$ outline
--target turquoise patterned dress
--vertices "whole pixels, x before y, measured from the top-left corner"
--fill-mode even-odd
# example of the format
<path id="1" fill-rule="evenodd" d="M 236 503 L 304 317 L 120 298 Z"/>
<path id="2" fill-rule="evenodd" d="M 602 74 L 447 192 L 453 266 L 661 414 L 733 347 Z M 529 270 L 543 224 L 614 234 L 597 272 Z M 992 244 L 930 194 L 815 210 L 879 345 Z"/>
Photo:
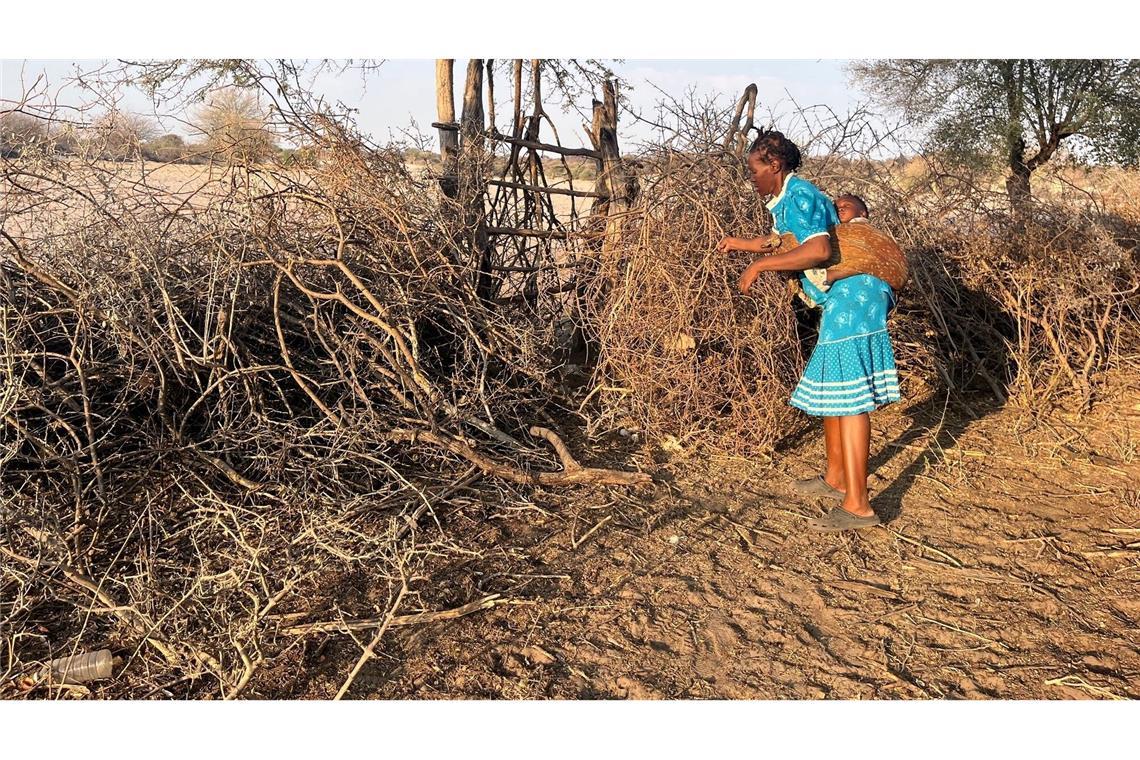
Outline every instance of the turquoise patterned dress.
<path id="1" fill-rule="evenodd" d="M 835 417 L 858 415 L 900 399 L 898 380 L 893 350 L 886 322 L 888 313 L 895 303 L 895 296 L 889 285 L 872 275 L 858 275 L 840 280 L 825 290 L 813 283 L 804 272 L 799 278 L 804 291 L 822 310 L 818 341 L 789 404 L 812 416 Z M 791 173 L 786 179 L 781 193 L 768 204 L 777 233 L 792 232 L 800 244 L 811 238 L 827 234 L 838 222 L 833 202 L 809 182 Z"/>

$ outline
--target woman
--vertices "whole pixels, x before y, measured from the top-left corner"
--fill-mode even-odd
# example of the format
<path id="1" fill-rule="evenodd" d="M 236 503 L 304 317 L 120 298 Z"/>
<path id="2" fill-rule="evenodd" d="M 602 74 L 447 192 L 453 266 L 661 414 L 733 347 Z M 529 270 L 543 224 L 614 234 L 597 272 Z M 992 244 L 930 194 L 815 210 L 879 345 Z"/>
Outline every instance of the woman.
<path id="1" fill-rule="evenodd" d="M 797 271 L 806 296 L 823 310 L 817 344 L 789 403 L 810 415 L 823 418 L 827 458 L 826 472 L 795 484 L 797 491 L 836 498 L 842 503 L 809 525 L 820 531 L 840 531 L 874 526 L 881 522 L 870 506 L 867 491 L 867 466 L 870 444 L 869 412 L 900 398 L 892 346 L 886 325 L 887 314 L 894 303 L 894 293 L 884 281 L 870 275 L 853 275 L 821 288 L 806 273 L 824 266 L 831 254 L 829 238 L 838 220 L 834 204 L 815 186 L 794 174 L 801 164 L 800 150 L 778 131 L 763 132 L 748 149 L 748 170 L 755 191 L 772 199 L 768 203 L 777 233 L 793 233 L 799 245 L 788 252 L 762 257 L 751 264 L 740 277 L 739 288 L 745 295 L 762 271 Z M 717 250 L 761 253 L 768 249 L 768 239 L 725 237 Z"/>

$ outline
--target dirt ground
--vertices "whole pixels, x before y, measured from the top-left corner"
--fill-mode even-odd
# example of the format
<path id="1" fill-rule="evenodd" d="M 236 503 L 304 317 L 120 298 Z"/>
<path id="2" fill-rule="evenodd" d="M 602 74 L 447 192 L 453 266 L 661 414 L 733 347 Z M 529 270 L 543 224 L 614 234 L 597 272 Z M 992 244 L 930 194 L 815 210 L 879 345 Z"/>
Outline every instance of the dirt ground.
<path id="1" fill-rule="evenodd" d="M 822 458 L 822 430 L 815 428 L 781 457 L 766 464 L 706 454 L 678 455 L 660 470 L 677 474 L 645 494 L 606 490 L 538 494 L 530 504 L 505 505 L 473 497 L 468 508 L 442 518 L 466 562 L 448 562 L 416 584 L 432 591 L 416 600 L 424 609 L 446 609 L 499 593 L 493 607 L 453 620 L 395 629 L 383 653 L 362 671 L 348 696 L 380 699 L 869 698 L 1140 698 L 1140 394 L 1123 392 L 1082 417 L 1056 413 L 1042 418 L 980 402 L 957 408 L 933 402 L 873 414 L 872 503 L 888 521 L 886 525 L 857 533 L 821 535 L 804 530 L 805 518 L 821 513 L 824 503 L 792 495 L 785 483 L 813 472 Z M 308 672 L 292 696 L 326 698 L 334 693 L 361 650 L 344 636 L 309 639 L 294 666 Z"/>

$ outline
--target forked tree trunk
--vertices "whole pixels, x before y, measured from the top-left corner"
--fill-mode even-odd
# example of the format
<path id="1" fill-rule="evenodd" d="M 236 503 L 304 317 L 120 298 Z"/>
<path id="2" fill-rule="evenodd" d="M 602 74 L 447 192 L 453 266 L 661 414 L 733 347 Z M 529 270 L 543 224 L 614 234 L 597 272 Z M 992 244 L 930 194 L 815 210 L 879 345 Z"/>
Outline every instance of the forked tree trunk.
<path id="1" fill-rule="evenodd" d="M 592 137 L 595 148 L 601 153 L 600 166 L 601 170 L 594 190 L 606 194 L 607 200 L 599 210 L 605 212 L 607 220 L 602 249 L 603 255 L 620 243 L 623 216 L 634 200 L 637 190 L 636 182 L 627 172 L 621 160 L 617 136 L 617 114 L 616 91 L 613 81 L 607 80 L 604 84 L 603 102 L 593 101 L 594 116 Z"/>
<path id="2" fill-rule="evenodd" d="M 621 242 L 625 213 L 634 202 L 637 191 L 637 180 L 627 172 L 621 160 L 617 136 L 617 113 L 616 90 L 612 81 L 607 80 L 603 85 L 603 101 L 594 100 L 591 138 L 594 149 L 601 155 L 597 160 L 598 175 L 593 189 L 597 197 L 591 212 L 593 219 L 604 219 L 605 231 L 599 245 L 592 246 L 598 256 L 607 257 Z M 595 354 L 596 337 L 589 329 L 584 313 L 588 311 L 584 284 L 577 287 L 575 303 L 575 327 L 572 343 L 572 354 L 589 362 Z M 588 259 L 579 263 L 582 268 L 597 267 L 598 261 Z M 582 283 L 592 279 L 583 270 Z"/>
<path id="3" fill-rule="evenodd" d="M 1024 219 L 1032 202 L 1032 196 L 1030 180 L 1032 168 L 1025 160 L 1025 141 L 1019 138 L 1011 145 L 1009 158 L 1010 174 L 1006 182 L 1007 192 L 1014 217 Z"/>

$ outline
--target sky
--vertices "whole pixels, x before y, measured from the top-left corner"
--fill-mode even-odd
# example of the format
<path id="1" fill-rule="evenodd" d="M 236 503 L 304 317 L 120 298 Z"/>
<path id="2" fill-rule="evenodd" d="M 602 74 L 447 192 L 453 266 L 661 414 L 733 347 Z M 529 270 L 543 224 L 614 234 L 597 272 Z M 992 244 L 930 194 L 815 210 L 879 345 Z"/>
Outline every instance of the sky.
<path id="1" fill-rule="evenodd" d="M 631 115 L 638 112 L 651 120 L 663 92 L 678 98 L 692 92 L 699 97 L 719 96 L 726 105 L 733 104 L 750 82 L 758 85 L 757 122 L 769 113 L 784 114 L 797 103 L 804 106 L 823 104 L 842 114 L 854 106 L 862 95 L 849 84 L 844 61 L 832 59 L 806 60 L 724 60 L 612 59 L 605 62 L 627 83 L 628 111 L 620 117 L 619 136 L 630 144 L 653 139 L 654 128 Z M 435 137 L 430 123 L 437 120 L 434 90 L 434 59 L 390 59 L 365 78 L 355 71 L 337 75 L 323 74 L 314 81 L 314 89 L 333 101 L 338 100 L 356 109 L 357 125 L 380 143 L 399 136 L 414 123 L 429 137 Z M 68 84 L 78 71 L 92 71 L 105 62 L 98 60 L 0 59 L 0 100 L 16 101 L 41 75 L 51 98 L 75 107 L 94 98 L 93 94 Z M 546 103 L 564 144 L 578 148 L 588 142 L 579 113 L 566 113 L 550 102 Z M 120 110 L 160 116 L 142 92 L 130 87 L 120 92 Z M 509 79 L 503 71 L 496 81 L 497 116 L 504 131 L 510 93 Z M 457 108 L 467 60 L 457 58 L 455 66 Z M 171 121 L 164 123 L 165 130 L 187 134 L 187 126 Z M 589 119 L 589 99 L 577 104 Z M 546 127 L 545 139 L 552 137 Z"/>
<path id="2" fill-rule="evenodd" d="M 456 56 L 456 78 L 461 81 L 467 55 L 507 57 L 626 59 L 612 66 L 633 88 L 626 94 L 631 111 L 651 116 L 661 91 L 680 97 L 691 87 L 700 96 L 720 94 L 726 105 L 734 101 L 750 81 L 759 87 L 758 122 L 767 123 L 767 113 L 787 114 L 794 105 L 824 105 L 842 115 L 867 98 L 847 81 L 846 61 L 871 57 L 1137 57 L 1140 41 L 1130 24 L 1102 22 L 1118 15 L 1112 0 L 1082 0 L 1080 12 L 1060 20 L 1049 14 L 1027 14 L 1017 5 L 984 0 L 957 0 L 952 7 L 904 0 L 814 0 L 810 6 L 784 6 L 741 0 L 724 0 L 708 7 L 628 0 L 598 5 L 546 4 L 516 8 L 456 0 L 392 3 L 322 0 L 318 11 L 301 15 L 275 1 L 196 0 L 191 12 L 181 5 L 155 5 L 152 0 L 115 0 L 113 14 L 104 5 L 81 0 L 56 0 L 49 34 L 8 33 L 0 52 L 0 98 L 14 99 L 39 70 L 58 86 L 79 61 L 123 57 L 139 60 L 179 57 L 314 58 L 387 58 L 387 62 L 366 82 L 351 74 L 319 79 L 319 90 L 357 109 L 358 124 L 382 143 L 414 122 L 434 141 L 434 57 Z M 4 10 L 5 30 L 43 29 L 44 6 L 19 2 Z M 580 116 L 551 109 L 563 143 L 575 147 L 586 142 Z M 652 138 L 652 130 L 625 113 L 618 124 L 622 148 Z M 149 111 L 145 97 L 127 93 L 120 104 L 125 110 Z M 500 98 L 509 95 L 505 77 L 497 81 Z M 186 127 L 168 123 L 168 130 L 185 133 Z M 79 97 L 65 90 L 60 99 Z M 505 101 L 497 115 L 506 116 Z"/>

